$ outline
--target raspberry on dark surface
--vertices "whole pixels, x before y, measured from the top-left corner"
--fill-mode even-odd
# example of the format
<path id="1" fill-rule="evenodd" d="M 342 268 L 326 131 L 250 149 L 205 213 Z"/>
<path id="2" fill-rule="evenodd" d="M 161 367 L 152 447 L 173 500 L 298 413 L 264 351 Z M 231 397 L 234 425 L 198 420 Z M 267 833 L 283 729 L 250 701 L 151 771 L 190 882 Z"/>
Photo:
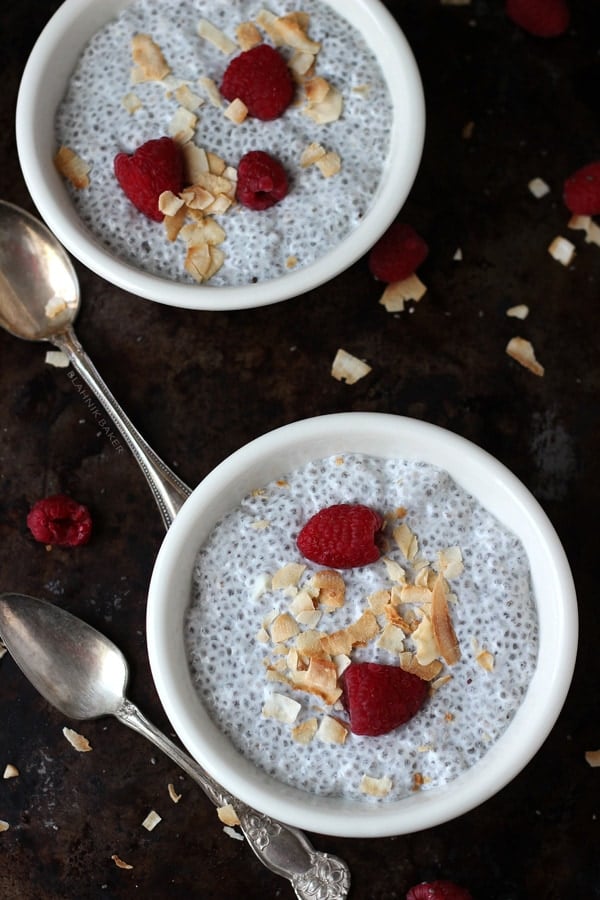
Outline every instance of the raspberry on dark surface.
<path id="1" fill-rule="evenodd" d="M 239 163 L 236 196 L 240 203 L 253 210 L 263 210 L 271 207 L 284 198 L 288 192 L 288 181 L 286 173 L 281 163 L 263 151 L 250 151 L 243 156 Z"/>
<path id="2" fill-rule="evenodd" d="M 27 516 L 27 526 L 36 540 L 47 545 L 54 545 L 64 547 L 72 547 L 86 544 L 90 539 L 92 528 L 92 520 L 88 508 L 64 494 L 57 494 L 38 500 L 33 506 Z"/>
<path id="3" fill-rule="evenodd" d="M 343 569 L 363 566 L 375 562 L 381 555 L 375 539 L 383 524 L 383 520 L 379 513 L 362 504 L 337 504 L 321 510 L 309 519 L 301 530 L 297 538 L 297 545 L 300 551 L 307 559 L 330 568 Z"/>
<path id="4" fill-rule="evenodd" d="M 154 221 L 163 222 L 164 216 L 158 206 L 159 196 L 165 191 L 169 190 L 177 194 L 183 189 L 184 163 L 180 146 L 168 136 L 144 142 L 131 156 L 123 152 L 116 154 L 114 161 L 114 172 L 119 184 L 126 195 L 139 211 Z"/>
<path id="5" fill-rule="evenodd" d="M 448 880 L 437 880 L 430 882 L 424 882 L 413 887 L 409 890 L 406 896 L 406 900 L 473 900 L 471 893 L 466 889 Z"/>
<path id="6" fill-rule="evenodd" d="M 564 183 L 563 190 L 563 199 L 570 212 L 575 215 L 600 215 L 600 160 L 582 167 L 567 178 Z"/>
<path id="7" fill-rule="evenodd" d="M 343 673 L 343 701 L 350 718 L 351 731 L 355 734 L 374 736 L 388 733 L 411 719 L 421 707 L 427 694 L 428 687 L 425 681 L 412 673 L 404 671 L 400 666 L 371 663 L 352 663 Z"/>
<path id="8" fill-rule="evenodd" d="M 408 224 L 400 222 L 394 222 L 371 249 L 368 262 L 370 270 L 374 277 L 386 283 L 391 283 L 404 280 L 414 273 L 427 257 L 429 250 L 428 246 L 424 239 Z"/>
<path id="9" fill-rule="evenodd" d="M 536 37 L 557 37 L 564 33 L 570 24 L 570 11 L 566 0 L 506 0 L 505 10 L 508 17 L 523 30 Z"/>
<path id="10" fill-rule="evenodd" d="M 263 43 L 238 55 L 229 64 L 224 74 L 220 88 L 221 93 L 227 100 L 232 101 L 238 98 L 246 105 L 249 115 L 265 121 L 272 120 L 282 115 L 293 99 L 295 87 L 289 68 L 283 56 L 274 47 Z"/>

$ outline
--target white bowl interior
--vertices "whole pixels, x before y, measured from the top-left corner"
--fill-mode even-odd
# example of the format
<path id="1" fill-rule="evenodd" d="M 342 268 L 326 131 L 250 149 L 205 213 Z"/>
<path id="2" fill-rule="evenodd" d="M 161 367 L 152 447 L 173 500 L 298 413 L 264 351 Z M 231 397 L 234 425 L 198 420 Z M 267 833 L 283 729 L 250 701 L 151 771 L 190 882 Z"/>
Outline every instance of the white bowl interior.
<path id="1" fill-rule="evenodd" d="M 66 0 L 45 27 L 33 49 L 23 74 L 17 102 L 16 131 L 18 154 L 24 177 L 34 202 L 49 227 L 72 254 L 93 271 L 119 287 L 151 300 L 184 308 L 229 310 L 262 306 L 299 295 L 333 278 L 363 255 L 392 222 L 402 206 L 412 185 L 420 161 L 424 137 L 424 99 L 419 73 L 410 47 L 393 17 L 378 0 L 323 0 L 358 29 L 378 58 L 392 98 L 393 116 L 389 150 L 380 187 L 375 194 L 372 205 L 359 226 L 334 249 L 309 266 L 263 283 L 230 287 L 176 283 L 144 272 L 116 258 L 91 235 L 79 218 L 63 181 L 51 163 L 55 151 L 54 118 L 70 75 L 81 51 L 93 34 L 133 0 Z"/>
<path id="2" fill-rule="evenodd" d="M 355 837 L 370 837 L 413 832 L 452 819 L 485 801 L 510 781 L 530 760 L 548 735 L 562 707 L 573 675 L 577 642 L 577 603 L 569 565 L 554 529 L 538 503 L 517 478 L 489 454 L 459 436 L 430 424 L 392 415 L 372 413 L 342 413 L 310 419 L 288 425 L 260 437 L 233 454 L 208 475 L 187 500 L 170 529 L 158 555 L 150 586 L 147 616 L 147 636 L 150 662 L 158 693 L 175 730 L 192 755 L 232 794 L 270 816 L 311 831 Z M 447 785 L 418 792 L 403 800 L 375 805 L 339 799 L 320 798 L 286 786 L 261 773 L 235 750 L 210 720 L 193 686 L 185 658 L 183 619 L 190 600 L 193 564 L 199 548 L 217 520 L 253 489 L 310 460 L 345 452 L 419 460 L 440 466 L 522 540 L 528 554 L 540 625 L 538 665 L 522 704 L 506 731 L 474 767 Z"/>

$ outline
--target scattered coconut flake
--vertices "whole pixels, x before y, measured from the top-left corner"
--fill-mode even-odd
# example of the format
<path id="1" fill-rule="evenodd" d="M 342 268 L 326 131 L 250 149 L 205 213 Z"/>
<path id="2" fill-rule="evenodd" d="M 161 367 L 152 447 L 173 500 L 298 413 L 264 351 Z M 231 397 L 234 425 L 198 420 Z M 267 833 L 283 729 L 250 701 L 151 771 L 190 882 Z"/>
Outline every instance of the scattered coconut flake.
<path id="1" fill-rule="evenodd" d="M 328 178 L 332 177 L 340 172 L 342 167 L 340 155 L 333 151 L 328 151 L 314 163 L 324 177 Z"/>
<path id="2" fill-rule="evenodd" d="M 459 546 L 454 546 L 443 549 L 438 552 L 438 564 L 439 570 L 446 578 L 450 579 L 455 578 L 460 576 L 464 570 L 464 564 L 461 550 Z"/>
<path id="3" fill-rule="evenodd" d="M 318 124 L 328 124 L 339 119 L 343 110 L 343 97 L 340 91 L 334 85 L 329 85 L 327 92 L 322 100 L 315 102 L 309 100 L 303 109 L 303 113 L 309 117 Z"/>
<path id="4" fill-rule="evenodd" d="M 340 744 L 344 743 L 348 734 L 348 729 L 336 719 L 330 716 L 324 716 L 319 725 L 316 734 L 317 738 L 325 743 Z"/>
<path id="5" fill-rule="evenodd" d="M 238 25 L 236 29 L 236 37 L 238 44 L 242 51 L 246 51 L 262 43 L 262 37 L 259 30 L 253 22 L 243 22 Z"/>
<path id="6" fill-rule="evenodd" d="M 45 359 L 46 364 L 60 368 L 67 368 L 70 364 L 70 360 L 64 352 L 59 350 L 51 350 L 46 352 Z"/>
<path id="7" fill-rule="evenodd" d="M 230 55 L 238 49 L 236 44 L 225 33 L 205 19 L 201 18 L 197 25 L 197 31 L 198 35 L 211 43 L 225 55 Z"/>
<path id="8" fill-rule="evenodd" d="M 406 573 L 404 567 L 398 562 L 387 557 L 384 557 L 383 560 L 388 576 L 393 583 L 398 584 L 405 584 L 406 580 Z"/>
<path id="9" fill-rule="evenodd" d="M 292 724 L 296 719 L 302 705 L 297 701 L 285 695 L 273 692 L 267 700 L 262 709 L 262 715 L 266 718 L 272 718 L 287 724 Z"/>
<path id="10" fill-rule="evenodd" d="M 585 754 L 585 759 L 588 764 L 592 767 L 600 767 L 600 750 L 593 751 L 587 751 Z"/>
<path id="11" fill-rule="evenodd" d="M 575 215 L 569 220 L 568 227 L 574 230 L 581 230 L 585 232 L 585 237 L 586 243 L 592 243 L 600 246 L 600 226 L 594 222 L 590 216 Z"/>
<path id="12" fill-rule="evenodd" d="M 292 55 L 288 62 L 288 66 L 293 74 L 297 79 L 302 80 L 304 76 L 309 77 L 313 71 L 315 60 L 315 55 L 308 52 L 298 50 L 294 50 Z"/>
<path id="13" fill-rule="evenodd" d="M 117 854 L 112 854 L 111 858 L 119 869 L 129 870 L 133 869 L 133 866 L 127 863 L 120 858 Z"/>
<path id="14" fill-rule="evenodd" d="M 294 727 L 291 732 L 293 740 L 301 744 L 309 744 L 317 733 L 318 725 L 317 718 L 313 717 L 305 721 Z"/>
<path id="15" fill-rule="evenodd" d="M 375 615 L 381 615 L 388 604 L 390 604 L 391 598 L 391 592 L 386 589 L 382 589 L 372 593 L 372 594 L 367 597 L 367 602 Z"/>
<path id="16" fill-rule="evenodd" d="M 359 787 L 362 793 L 377 798 L 382 798 L 388 795 L 392 789 L 393 783 L 391 779 L 387 776 L 376 778 L 365 774 L 362 776 Z"/>
<path id="17" fill-rule="evenodd" d="M 380 298 L 379 303 L 384 306 L 387 312 L 394 313 L 403 311 L 407 301 L 419 302 L 425 294 L 427 289 L 415 273 L 405 279 L 388 284 Z"/>
<path id="18" fill-rule="evenodd" d="M 495 661 L 494 656 L 490 651 L 483 649 L 477 653 L 476 657 L 476 661 L 481 668 L 488 672 L 492 672 L 494 668 Z"/>
<path id="19" fill-rule="evenodd" d="M 4 832 L 10 829 L 9 823 L 4 820 L 0 820 L 0 832 Z"/>
<path id="20" fill-rule="evenodd" d="M 417 628 L 413 631 L 411 636 L 415 645 L 415 655 L 418 662 L 421 666 L 426 666 L 438 658 L 440 651 L 434 632 L 432 620 L 428 615 L 424 614 Z"/>
<path id="21" fill-rule="evenodd" d="M 275 643 L 282 643 L 297 635 L 299 631 L 298 623 L 289 613 L 285 612 L 278 615 L 272 623 L 270 631 L 272 641 Z"/>
<path id="22" fill-rule="evenodd" d="M 353 384 L 360 380 L 371 372 L 371 366 L 344 350 L 340 348 L 337 352 L 332 365 L 331 374 L 336 380 L 343 381 L 347 384 Z"/>
<path id="23" fill-rule="evenodd" d="M 529 314 L 529 307 L 524 304 L 519 304 L 514 306 L 507 309 L 505 314 L 509 317 L 517 318 L 522 320 L 526 319 Z"/>
<path id="24" fill-rule="evenodd" d="M 129 92 L 122 97 L 121 102 L 122 106 L 131 114 L 133 114 L 143 106 L 142 102 L 137 94 L 133 92 Z"/>
<path id="25" fill-rule="evenodd" d="M 248 109 L 244 102 L 240 99 L 236 98 L 225 108 L 224 113 L 225 117 L 227 118 L 235 124 L 240 124 L 244 122 L 248 115 Z"/>
<path id="26" fill-rule="evenodd" d="M 285 265 L 287 269 L 291 269 L 295 268 L 298 264 L 298 258 L 295 256 L 288 256 L 285 262 Z"/>
<path id="27" fill-rule="evenodd" d="M 235 808 L 230 804 L 228 804 L 217 808 L 216 812 L 220 821 L 224 824 L 232 827 L 240 825 L 240 821 Z"/>
<path id="28" fill-rule="evenodd" d="M 80 190 L 87 188 L 90 184 L 89 173 L 92 167 L 82 159 L 71 149 L 63 145 L 59 149 L 54 157 L 54 164 L 60 174 L 65 178 L 73 185 L 75 189 Z"/>
<path id="29" fill-rule="evenodd" d="M 308 16 L 300 12 L 293 12 L 277 18 L 270 24 L 281 42 L 292 49 L 315 55 L 319 52 L 321 46 L 319 42 L 314 41 L 309 38 L 306 30 L 308 25 Z"/>
<path id="30" fill-rule="evenodd" d="M 7 764 L 4 771 L 3 776 L 4 779 L 9 779 L 20 776 L 19 770 L 15 766 L 11 764 Z"/>
<path id="31" fill-rule="evenodd" d="M 393 529 L 393 537 L 398 547 L 405 557 L 410 562 L 416 558 L 418 551 L 418 541 L 417 537 L 405 521 Z"/>
<path id="32" fill-rule="evenodd" d="M 218 87 L 215 81 L 207 76 L 201 76 L 198 80 L 198 85 L 205 93 L 212 105 L 220 108 L 223 104 L 223 100 Z"/>
<path id="33" fill-rule="evenodd" d="M 178 144 L 184 144 L 191 140 L 194 136 L 198 118 L 194 113 L 182 106 L 178 106 L 168 125 L 168 133 Z"/>
<path id="34" fill-rule="evenodd" d="M 192 91 L 188 84 L 179 84 L 174 93 L 175 98 L 180 106 L 191 112 L 195 112 L 204 102 L 202 98 L 199 95 Z"/>
<path id="35" fill-rule="evenodd" d="M 461 655 L 458 640 L 451 621 L 448 605 L 448 594 L 446 582 L 442 575 L 438 575 L 433 588 L 432 595 L 431 620 L 435 639 L 442 657 L 448 665 L 455 665 L 460 659 Z"/>
<path id="36" fill-rule="evenodd" d="M 244 836 L 230 826 L 225 825 L 222 831 L 231 838 L 237 840 L 242 841 L 244 840 Z"/>
<path id="37" fill-rule="evenodd" d="M 548 248 L 548 251 L 553 258 L 564 266 L 568 266 L 573 260 L 575 253 L 575 246 L 567 239 L 561 236 L 557 236 L 551 243 Z"/>
<path id="38" fill-rule="evenodd" d="M 277 590 L 284 589 L 290 586 L 297 585 L 307 566 L 300 563 L 288 563 L 278 570 L 272 577 L 272 589 Z"/>
<path id="39" fill-rule="evenodd" d="M 317 142 L 312 142 L 302 152 L 300 159 L 300 164 L 301 168 L 306 168 L 315 163 L 326 155 L 326 151 L 324 147 Z"/>
<path id="40" fill-rule="evenodd" d="M 164 57 L 161 49 L 148 34 L 135 34 L 131 41 L 131 52 L 134 64 L 131 74 L 131 81 L 135 84 L 147 81 L 160 81 L 169 74 L 171 70 Z"/>
<path id="41" fill-rule="evenodd" d="M 529 190 L 536 199 L 542 198 L 550 192 L 550 187 L 541 177 L 536 177 L 529 181 L 528 186 Z"/>
<path id="42" fill-rule="evenodd" d="M 75 749 L 79 752 L 88 752 L 93 749 L 86 738 L 72 729 L 65 726 L 62 730 L 64 736 Z"/>
<path id="43" fill-rule="evenodd" d="M 378 646 L 387 651 L 393 653 L 399 653 L 403 652 L 405 648 L 404 643 L 404 639 L 405 635 L 403 630 L 392 622 L 385 625 L 378 642 Z"/>
<path id="44" fill-rule="evenodd" d="M 532 344 L 527 340 L 520 337 L 514 337 L 508 343 L 506 349 L 506 353 L 534 374 L 540 376 L 544 376 L 544 367 L 537 361 Z"/>
<path id="45" fill-rule="evenodd" d="M 155 810 L 151 810 L 145 818 L 141 824 L 146 830 L 151 831 L 162 821 L 161 817 Z"/>
<path id="46" fill-rule="evenodd" d="M 169 190 L 163 192 L 159 195 L 158 204 L 159 211 L 163 213 L 166 216 L 173 217 L 184 205 L 183 199 L 179 197 Z"/>
<path id="47" fill-rule="evenodd" d="M 169 782 L 168 787 L 168 791 L 170 799 L 175 803 L 178 803 L 182 797 L 182 795 L 176 792 L 173 784 Z"/>
<path id="48" fill-rule="evenodd" d="M 317 596 L 319 602 L 330 609 L 339 608 L 344 605 L 345 597 L 345 583 L 341 574 L 334 570 L 318 570 L 313 576 L 311 580 L 311 584 L 318 592 Z"/>

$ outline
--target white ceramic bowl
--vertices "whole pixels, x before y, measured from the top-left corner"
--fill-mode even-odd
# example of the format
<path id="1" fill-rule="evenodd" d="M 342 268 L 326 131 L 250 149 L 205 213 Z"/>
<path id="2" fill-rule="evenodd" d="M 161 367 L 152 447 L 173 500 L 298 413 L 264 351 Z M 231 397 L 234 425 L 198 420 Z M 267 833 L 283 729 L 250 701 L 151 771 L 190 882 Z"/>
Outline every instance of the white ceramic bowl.
<path id="1" fill-rule="evenodd" d="M 258 438 L 226 459 L 196 488 L 169 529 L 157 559 L 150 586 L 147 616 L 147 634 L 150 662 L 158 693 L 176 732 L 191 754 L 230 792 L 270 816 L 311 831 L 353 837 L 373 837 L 412 832 L 450 820 L 484 802 L 517 775 L 539 749 L 559 715 L 572 678 L 577 644 L 577 605 L 570 568 L 555 531 L 537 501 L 514 475 L 487 453 L 461 437 L 430 424 L 402 417 L 372 413 L 345 413 L 314 418 L 290 424 Z M 520 538 L 528 554 L 539 622 L 539 655 L 536 669 L 522 704 L 506 730 L 481 759 L 465 773 L 444 786 L 426 789 L 399 801 L 372 803 L 318 797 L 286 786 L 260 772 L 239 754 L 211 721 L 192 684 L 186 661 L 183 621 L 191 596 L 192 571 L 198 550 L 216 522 L 252 490 L 310 460 L 354 451 L 375 456 L 421 460 L 442 468 Z"/>
<path id="2" fill-rule="evenodd" d="M 422 87 L 413 55 L 397 23 L 379 0 L 323 0 L 361 32 L 379 60 L 393 102 L 393 116 L 389 149 L 380 186 L 375 191 L 371 206 L 358 227 L 329 252 L 310 265 L 269 281 L 230 287 L 178 283 L 146 273 L 120 260 L 100 244 L 80 220 L 61 177 L 51 163 L 55 153 L 54 117 L 77 59 L 90 37 L 133 0 L 66 0 L 45 27 L 33 49 L 23 74 L 17 103 L 16 130 L 19 157 L 25 180 L 34 202 L 46 223 L 70 252 L 93 271 L 115 285 L 147 299 L 183 308 L 229 310 L 262 306 L 302 294 L 329 280 L 347 268 L 366 252 L 394 219 L 404 203 L 413 182 L 421 156 L 424 133 L 424 105 Z"/>

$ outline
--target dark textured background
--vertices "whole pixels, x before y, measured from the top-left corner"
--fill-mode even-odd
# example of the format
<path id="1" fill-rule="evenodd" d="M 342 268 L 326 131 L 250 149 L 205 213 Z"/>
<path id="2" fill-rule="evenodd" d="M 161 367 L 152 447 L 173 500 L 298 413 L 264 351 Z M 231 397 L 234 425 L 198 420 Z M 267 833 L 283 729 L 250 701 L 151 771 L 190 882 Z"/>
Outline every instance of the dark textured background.
<path id="1" fill-rule="evenodd" d="M 345 840 L 314 835 L 315 846 L 345 856 L 352 870 L 354 899 L 393 900 L 422 878 L 447 877 L 470 887 L 475 898 L 498 900 L 565 900 L 600 897 L 600 773 L 586 765 L 584 752 L 600 746 L 597 558 L 600 461 L 599 413 L 600 247 L 585 244 L 581 232 L 569 232 L 560 188 L 567 174 L 600 155 L 600 6 L 596 0 L 571 0 L 572 24 L 567 35 L 549 41 L 529 37 L 505 18 L 502 0 L 475 0 L 466 7 L 444 7 L 436 0 L 387 0 L 414 49 L 424 79 L 428 116 L 423 163 L 402 214 L 426 237 L 432 250 L 420 273 L 429 291 L 413 313 L 389 316 L 377 302 L 381 289 L 368 272 L 365 258 L 326 286 L 282 304 L 244 313 L 190 312 L 159 306 L 117 290 L 77 265 L 84 299 L 77 334 L 124 407 L 154 448 L 192 487 L 227 454 L 268 429 L 312 414 L 351 410 L 372 410 L 405 414 L 442 425 L 491 451 L 531 488 L 556 526 L 571 561 L 579 596 L 582 636 L 574 684 L 562 715 L 540 752 L 515 781 L 480 808 L 438 829 L 381 840 Z M 0 783 L 0 816 L 11 828 L 0 836 L 0 897 L 17 898 L 292 897 L 291 887 L 262 868 L 247 846 L 224 835 L 212 807 L 196 787 L 144 740 L 111 719 L 76 725 L 91 741 L 93 753 L 76 754 L 61 735 L 66 721 L 38 696 L 6 655 L 0 663 L 0 769 L 13 762 L 21 776 Z M 109 634 L 125 652 L 132 665 L 130 696 L 161 727 L 170 732 L 150 677 L 144 638 L 145 595 L 164 529 L 146 483 L 129 454 L 117 453 L 98 428 L 64 371 L 44 365 L 44 348 L 1 334 L 0 339 L 0 589 L 32 593 L 63 604 Z M 59 3 L 24 0 L 2 4 L 2 84 L 0 99 L 0 196 L 34 210 L 19 170 L 14 134 L 14 112 L 19 79 L 33 42 Z M 96 528 L 91 544 L 75 551 L 43 549 L 28 533 L 24 521 L 31 502 L 56 490 L 70 493 L 92 508 Z M 372 363 L 373 373 L 352 387 L 336 382 L 328 372 L 338 346 Z M 504 345 L 517 332 L 531 340 L 547 374 L 539 379 L 507 357 Z M 577 244 L 577 258 L 568 269 L 553 261 L 545 248 L 558 233 Z M 526 183 L 543 176 L 553 191 L 540 201 L 531 197 Z M 139 826 L 151 807 L 165 818 L 151 835 Z M 505 316 L 506 307 L 525 302 L 532 311 L 523 323 Z M 115 852 L 135 866 L 132 871 L 117 870 L 109 857 Z M 184 796 L 175 806 L 165 792 L 171 780 Z M 461 133 L 468 122 L 475 123 L 469 140 Z M 452 260 L 457 246 L 463 249 L 463 262 Z"/>

